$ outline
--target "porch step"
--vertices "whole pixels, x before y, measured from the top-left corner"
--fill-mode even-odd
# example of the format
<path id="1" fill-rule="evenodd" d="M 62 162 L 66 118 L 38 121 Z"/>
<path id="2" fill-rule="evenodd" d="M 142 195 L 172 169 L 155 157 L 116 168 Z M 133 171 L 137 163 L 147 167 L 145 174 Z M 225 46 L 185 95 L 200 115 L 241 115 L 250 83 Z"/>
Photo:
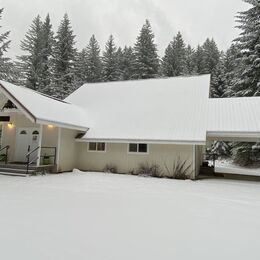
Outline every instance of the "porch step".
<path id="1" fill-rule="evenodd" d="M 28 170 L 28 175 L 27 172 L 27 166 L 23 164 L 16 164 L 11 163 L 7 164 L 0 164 L 0 173 L 1 175 L 18 176 L 23 176 L 34 175 L 40 172 L 44 172 L 48 171 L 51 172 L 54 166 L 55 165 L 43 165 L 41 166 L 31 165 Z"/>
<path id="2" fill-rule="evenodd" d="M 0 172 L 14 173 L 21 174 L 25 174 L 27 173 L 27 169 L 25 168 L 26 169 L 22 168 L 18 169 L 19 168 L 10 168 L 4 167 L 6 168 L 0 168 Z M 28 172 L 28 174 L 33 174 L 37 171 L 35 169 L 33 170 L 34 169 L 29 169 Z"/>
<path id="3" fill-rule="evenodd" d="M 0 175 L 13 176 L 21 177 L 25 177 L 29 175 L 21 173 L 4 172 L 0 172 Z"/>

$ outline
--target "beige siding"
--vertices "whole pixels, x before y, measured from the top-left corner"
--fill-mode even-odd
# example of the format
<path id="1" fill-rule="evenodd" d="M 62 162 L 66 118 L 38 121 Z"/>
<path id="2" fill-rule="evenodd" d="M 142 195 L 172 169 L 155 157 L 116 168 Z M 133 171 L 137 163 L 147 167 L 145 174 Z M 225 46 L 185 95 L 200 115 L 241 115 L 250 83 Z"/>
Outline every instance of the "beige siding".
<path id="1" fill-rule="evenodd" d="M 117 166 L 119 172 L 123 173 L 127 173 L 137 168 L 139 164 L 143 162 L 154 163 L 159 164 L 163 170 L 166 163 L 170 169 L 174 162 L 179 156 L 181 160 L 187 160 L 187 164 L 193 164 L 193 145 L 172 145 L 150 144 L 149 147 L 149 153 L 144 155 L 145 154 L 129 154 L 127 150 L 128 146 L 127 144 L 113 143 L 109 143 L 106 148 L 106 152 L 92 152 L 88 151 L 87 147 L 87 143 L 78 143 L 78 156 L 77 165 L 79 169 L 83 170 L 102 171 L 107 164 L 113 164 Z"/>
<path id="2" fill-rule="evenodd" d="M 58 172 L 62 172 L 69 171 L 73 170 L 73 168 L 76 168 L 76 159 L 78 155 L 77 148 L 75 141 L 75 137 L 77 133 L 78 132 L 74 130 L 64 129 L 63 128 L 58 131 L 60 131 L 59 135 L 59 139 L 58 160 Z"/>
<path id="3" fill-rule="evenodd" d="M 13 123 L 13 127 L 11 128 L 9 128 L 7 123 L 5 123 L 3 124 L 2 143 L 2 147 L 8 145 L 10 146 L 9 153 L 9 159 L 10 161 L 14 160 L 15 149 L 16 143 L 16 132 L 18 128 L 23 127 L 41 127 L 38 125 L 33 123 L 22 114 L 20 113 L 11 113 L 6 115 L 10 116 L 10 122 Z"/>

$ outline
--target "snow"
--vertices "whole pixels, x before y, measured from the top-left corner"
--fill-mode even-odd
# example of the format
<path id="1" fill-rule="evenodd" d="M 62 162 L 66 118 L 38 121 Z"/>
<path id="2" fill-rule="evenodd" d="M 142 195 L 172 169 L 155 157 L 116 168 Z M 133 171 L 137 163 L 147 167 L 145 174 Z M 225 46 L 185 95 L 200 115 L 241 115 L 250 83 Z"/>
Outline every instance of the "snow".
<path id="1" fill-rule="evenodd" d="M 260 97 L 237 97 L 235 98 L 223 98 L 209 99 L 208 117 L 207 128 L 208 133 L 212 132 L 222 134 L 222 136 L 231 137 L 237 137 L 241 136 L 248 137 L 251 135 L 259 139 L 260 127 Z"/>
<path id="2" fill-rule="evenodd" d="M 220 161 L 216 161 L 215 167 L 216 165 L 215 172 L 220 173 L 225 173 L 242 175 L 255 176 L 260 176 L 260 168 L 253 168 L 243 167 L 233 164 L 232 161 L 228 160 L 224 160 Z"/>
<path id="3" fill-rule="evenodd" d="M 85 84 L 69 96 L 66 100 L 71 103 L 82 107 L 86 109 L 90 129 L 87 133 L 84 138 L 90 140 L 97 140 L 136 141 L 140 140 L 148 142 L 150 141 L 171 142 L 186 142 L 190 143 L 199 142 L 204 142 L 206 138 L 206 133 L 205 124 L 206 120 L 207 102 L 209 93 L 210 75 L 201 75 L 203 76 L 183 77 L 177 77 L 162 79 L 137 80 L 127 81 Z"/>
<path id="4" fill-rule="evenodd" d="M 0 259 L 11 260 L 16 259 L 58 260 L 84 259 L 99 260 L 128 260 L 139 259 L 156 260 L 161 259 L 165 260 L 176 259 L 181 260 L 194 259 L 217 260 L 221 259 L 252 260 L 260 259 L 259 243 L 260 225 L 260 183 L 229 180 L 182 181 L 100 173 L 83 173 L 76 172 L 59 175 L 50 175 L 24 178 L 0 176 Z"/>
<path id="5" fill-rule="evenodd" d="M 37 92 L 27 88 L 14 85 L 8 82 L 0 81 L 0 90 L 2 90 L 4 94 L 7 94 L 9 99 L 13 101 L 23 112 L 25 107 L 29 112 L 28 116 L 33 115 L 34 119 L 37 123 L 41 123 L 57 125 L 62 125 L 70 128 L 82 130 L 87 130 L 86 115 L 85 110 L 77 106 L 61 101 L 56 100 L 41 94 Z M 5 93 L 7 89 L 9 93 Z"/>

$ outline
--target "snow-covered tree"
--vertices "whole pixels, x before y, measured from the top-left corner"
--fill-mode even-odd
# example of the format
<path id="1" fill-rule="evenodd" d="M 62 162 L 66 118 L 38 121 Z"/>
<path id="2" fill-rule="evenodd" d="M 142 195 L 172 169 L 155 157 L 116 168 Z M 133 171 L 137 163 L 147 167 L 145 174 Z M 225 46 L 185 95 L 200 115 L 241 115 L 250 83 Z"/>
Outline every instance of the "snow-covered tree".
<path id="1" fill-rule="evenodd" d="M 74 82 L 75 86 L 79 87 L 86 83 L 88 78 L 88 67 L 87 56 L 87 52 L 86 48 L 83 48 L 82 51 L 76 53 L 75 58 L 74 78 Z"/>
<path id="2" fill-rule="evenodd" d="M 233 88 L 233 92 L 235 96 L 260 96 L 260 0 L 243 0 L 247 3 L 251 5 L 251 8 L 246 11 L 242 12 L 241 11 L 237 17 L 237 20 L 239 24 L 237 27 L 242 31 L 239 37 L 235 41 L 240 51 L 240 57 L 237 58 L 243 66 L 238 74 L 238 79 L 235 83 Z"/>
<path id="3" fill-rule="evenodd" d="M 178 76 L 187 74 L 186 61 L 186 48 L 182 36 L 180 32 L 178 32 L 178 33 L 171 43 L 170 43 L 166 49 L 165 54 L 162 60 L 162 70 L 164 75 L 170 77 L 174 76 Z"/>
<path id="4" fill-rule="evenodd" d="M 213 98 L 221 98 L 225 96 L 227 89 L 226 75 L 226 71 L 224 61 L 225 63 L 225 57 L 223 53 L 222 53 L 221 57 L 215 69 L 212 71 L 211 80 L 210 96 Z"/>
<path id="5" fill-rule="evenodd" d="M 20 64 L 22 75 L 24 75 L 24 83 L 26 87 L 36 90 L 38 90 L 41 84 L 41 80 L 43 69 L 43 57 L 42 59 L 43 45 L 42 22 L 39 14 L 33 21 L 29 29 L 24 38 L 21 42 L 21 49 L 26 53 L 18 57 Z"/>
<path id="6" fill-rule="evenodd" d="M 105 50 L 103 53 L 103 59 L 102 57 L 103 65 L 103 81 L 114 81 L 118 80 L 119 75 L 118 68 L 117 49 L 116 45 L 115 47 L 114 39 L 112 35 L 111 34 L 105 46 Z"/>
<path id="7" fill-rule="evenodd" d="M 126 45 L 123 51 L 123 55 L 121 63 L 121 73 L 120 78 L 123 80 L 130 80 L 134 78 L 135 68 L 135 56 L 132 47 L 126 47 Z"/>
<path id="8" fill-rule="evenodd" d="M 195 69 L 196 73 L 199 74 L 203 74 L 205 70 L 205 65 L 204 52 L 203 48 L 199 45 L 198 45 L 194 55 Z"/>
<path id="9" fill-rule="evenodd" d="M 45 92 L 46 92 L 49 85 L 51 84 L 52 80 L 52 60 L 54 41 L 54 34 L 53 32 L 49 14 L 48 14 L 43 24 L 42 25 L 42 73 L 40 81 L 40 91 Z"/>
<path id="10" fill-rule="evenodd" d="M 218 155 L 218 156 L 223 157 L 230 157 L 231 153 L 231 148 L 230 143 L 221 141 L 214 141 L 211 148 L 211 152 Z"/>
<path id="11" fill-rule="evenodd" d="M 0 78 L 1 80 L 5 80 L 10 82 L 14 82 L 17 80 L 18 72 L 14 64 L 11 60 L 11 59 L 5 56 L 9 47 L 11 41 L 9 39 L 10 31 L 2 32 L 0 31 Z M 1 22 L 4 9 L 2 7 L 0 10 L 0 22 Z M 2 27 L 0 24 L 0 26 L 0 30 Z"/>
<path id="12" fill-rule="evenodd" d="M 197 74 L 196 73 L 196 63 L 195 58 L 196 60 L 195 54 L 195 50 L 190 46 L 192 45 L 188 45 L 185 50 L 185 60 L 186 66 L 185 64 L 186 69 L 186 73 L 189 75 Z"/>
<path id="13" fill-rule="evenodd" d="M 94 35 L 93 34 L 86 49 L 86 53 L 87 71 L 87 82 L 98 82 L 102 80 L 102 64 L 100 54 L 100 48 L 98 43 Z"/>
<path id="14" fill-rule="evenodd" d="M 151 27 L 150 23 L 147 19 L 141 30 L 134 47 L 135 61 L 135 78 L 141 79 L 154 78 L 158 76 L 160 62 L 159 64 L 159 57 L 158 57 L 156 44 L 154 42 L 154 34 Z"/>
<path id="15" fill-rule="evenodd" d="M 76 53 L 75 44 L 75 36 L 73 32 L 69 18 L 67 14 L 65 14 L 58 28 L 57 34 L 55 38 L 55 42 L 53 52 L 54 56 L 53 60 L 54 70 L 54 83 L 50 86 L 49 90 L 49 94 L 59 98 L 63 98 L 70 94 L 75 88 L 74 81 L 74 74 Z"/>
<path id="16" fill-rule="evenodd" d="M 214 40 L 215 39 L 211 39 L 211 41 L 208 37 L 202 46 L 203 52 L 202 56 L 203 58 L 203 66 L 202 73 L 205 74 L 211 74 L 216 67 L 219 62 L 220 57 L 220 53 L 218 49 L 217 45 Z"/>

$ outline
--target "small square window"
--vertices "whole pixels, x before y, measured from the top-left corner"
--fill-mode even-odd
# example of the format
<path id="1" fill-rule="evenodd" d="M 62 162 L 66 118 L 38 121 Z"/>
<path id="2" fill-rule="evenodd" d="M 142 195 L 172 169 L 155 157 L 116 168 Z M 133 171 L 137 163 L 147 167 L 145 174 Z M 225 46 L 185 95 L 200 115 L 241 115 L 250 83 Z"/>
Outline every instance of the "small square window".
<path id="1" fill-rule="evenodd" d="M 97 151 L 105 151 L 105 143 L 97 143 Z"/>
<path id="2" fill-rule="evenodd" d="M 147 144 L 139 144 L 139 147 L 138 152 L 143 153 L 147 153 Z"/>
<path id="3" fill-rule="evenodd" d="M 129 146 L 129 152 L 137 152 L 138 150 L 138 144 L 130 143 Z"/>
<path id="4" fill-rule="evenodd" d="M 131 153 L 148 153 L 148 144 L 143 143 L 137 144 L 139 143 L 130 143 L 129 145 L 128 152 Z"/>
<path id="5" fill-rule="evenodd" d="M 97 143 L 93 142 L 90 142 L 89 145 L 89 150 L 92 151 L 96 151 L 96 149 Z"/>

